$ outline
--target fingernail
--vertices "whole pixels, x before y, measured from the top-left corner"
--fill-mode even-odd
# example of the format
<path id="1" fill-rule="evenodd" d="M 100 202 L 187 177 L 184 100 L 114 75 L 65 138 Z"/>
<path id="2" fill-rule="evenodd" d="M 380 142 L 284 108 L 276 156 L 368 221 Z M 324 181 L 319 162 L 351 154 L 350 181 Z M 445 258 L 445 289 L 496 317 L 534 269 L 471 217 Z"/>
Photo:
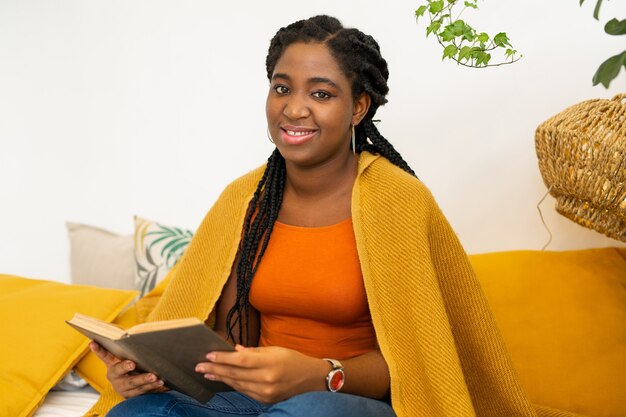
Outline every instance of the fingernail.
<path id="1" fill-rule="evenodd" d="M 160 380 L 158 380 L 157 383 L 157 385 L 162 386 L 164 383 L 164 381 Z"/>
<path id="2" fill-rule="evenodd" d="M 199 365 L 198 365 L 195 370 L 198 372 L 203 372 L 205 371 L 203 366 Z"/>
<path id="3" fill-rule="evenodd" d="M 214 361 L 216 358 L 216 354 L 213 352 L 206 354 L 206 358 L 211 361 Z"/>
<path id="4" fill-rule="evenodd" d="M 214 380 L 216 379 L 215 375 L 211 374 L 205 374 L 204 376 L 205 378 L 210 380 Z"/>
<path id="5" fill-rule="evenodd" d="M 135 365 L 131 362 L 127 362 L 125 366 L 127 368 L 125 369 L 132 370 L 134 366 Z"/>

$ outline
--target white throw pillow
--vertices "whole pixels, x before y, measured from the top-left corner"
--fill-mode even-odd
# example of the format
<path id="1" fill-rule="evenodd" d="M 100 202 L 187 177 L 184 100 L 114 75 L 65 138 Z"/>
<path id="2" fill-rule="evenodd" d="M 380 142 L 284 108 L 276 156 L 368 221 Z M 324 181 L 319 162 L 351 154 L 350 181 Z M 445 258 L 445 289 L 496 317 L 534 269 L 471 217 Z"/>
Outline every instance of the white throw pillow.
<path id="1" fill-rule="evenodd" d="M 125 289 L 134 289 L 135 263 L 133 252 L 133 235 L 121 235 L 99 228 L 83 224 L 67 222 L 66 225 L 70 242 L 71 279 L 73 284 L 92 285 L 102 287 Z"/>

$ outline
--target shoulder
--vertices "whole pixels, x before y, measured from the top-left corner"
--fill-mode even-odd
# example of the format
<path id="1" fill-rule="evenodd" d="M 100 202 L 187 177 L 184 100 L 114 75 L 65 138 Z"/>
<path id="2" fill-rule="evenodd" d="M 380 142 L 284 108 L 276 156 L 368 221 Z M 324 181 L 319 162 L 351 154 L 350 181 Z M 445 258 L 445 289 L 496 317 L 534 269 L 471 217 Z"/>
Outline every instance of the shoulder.
<path id="1" fill-rule="evenodd" d="M 404 204 L 408 201 L 418 202 L 426 206 L 430 206 L 434 203 L 434 199 L 429 189 L 421 180 L 398 167 L 384 157 L 379 156 L 373 158 L 361 172 L 359 178 L 360 186 L 369 193 L 375 193 L 377 198 L 384 199 L 390 203 L 396 202 Z"/>
<path id="2" fill-rule="evenodd" d="M 223 226 L 227 224 L 235 225 L 243 217 L 249 201 L 254 192 L 265 169 L 265 166 L 261 166 L 231 182 L 222 192 L 205 216 L 196 234 L 199 235 L 213 231 L 216 224 Z"/>
<path id="3" fill-rule="evenodd" d="M 224 199 L 243 198 L 249 198 L 255 191 L 262 177 L 266 167 L 266 163 L 249 172 L 236 179 L 226 186 L 220 197 L 220 200 Z"/>

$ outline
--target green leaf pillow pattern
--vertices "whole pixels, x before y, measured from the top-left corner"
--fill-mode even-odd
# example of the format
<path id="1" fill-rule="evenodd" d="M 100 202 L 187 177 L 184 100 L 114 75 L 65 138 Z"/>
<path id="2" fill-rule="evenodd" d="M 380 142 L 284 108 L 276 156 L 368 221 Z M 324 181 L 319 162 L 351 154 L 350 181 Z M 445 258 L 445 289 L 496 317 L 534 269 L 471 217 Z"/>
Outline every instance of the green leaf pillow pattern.
<path id="1" fill-rule="evenodd" d="M 155 287 L 167 274 L 172 267 L 180 260 L 193 236 L 193 231 L 165 225 L 136 216 L 135 223 L 134 248 L 136 264 L 136 272 L 134 286 L 143 296 Z"/>

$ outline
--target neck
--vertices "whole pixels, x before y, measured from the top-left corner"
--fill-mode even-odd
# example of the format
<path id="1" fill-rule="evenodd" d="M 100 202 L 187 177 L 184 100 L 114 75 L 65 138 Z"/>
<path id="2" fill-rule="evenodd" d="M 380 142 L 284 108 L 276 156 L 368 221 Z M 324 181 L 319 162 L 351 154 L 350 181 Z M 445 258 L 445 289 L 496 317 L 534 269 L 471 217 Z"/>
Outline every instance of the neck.
<path id="1" fill-rule="evenodd" d="M 285 191 L 293 194 L 301 198 L 317 198 L 332 195 L 342 191 L 348 187 L 351 189 L 357 174 L 358 156 L 353 154 L 350 150 L 349 155 L 339 157 L 335 159 L 327 161 L 322 165 L 311 167 L 302 167 L 286 161 L 286 182 Z"/>

